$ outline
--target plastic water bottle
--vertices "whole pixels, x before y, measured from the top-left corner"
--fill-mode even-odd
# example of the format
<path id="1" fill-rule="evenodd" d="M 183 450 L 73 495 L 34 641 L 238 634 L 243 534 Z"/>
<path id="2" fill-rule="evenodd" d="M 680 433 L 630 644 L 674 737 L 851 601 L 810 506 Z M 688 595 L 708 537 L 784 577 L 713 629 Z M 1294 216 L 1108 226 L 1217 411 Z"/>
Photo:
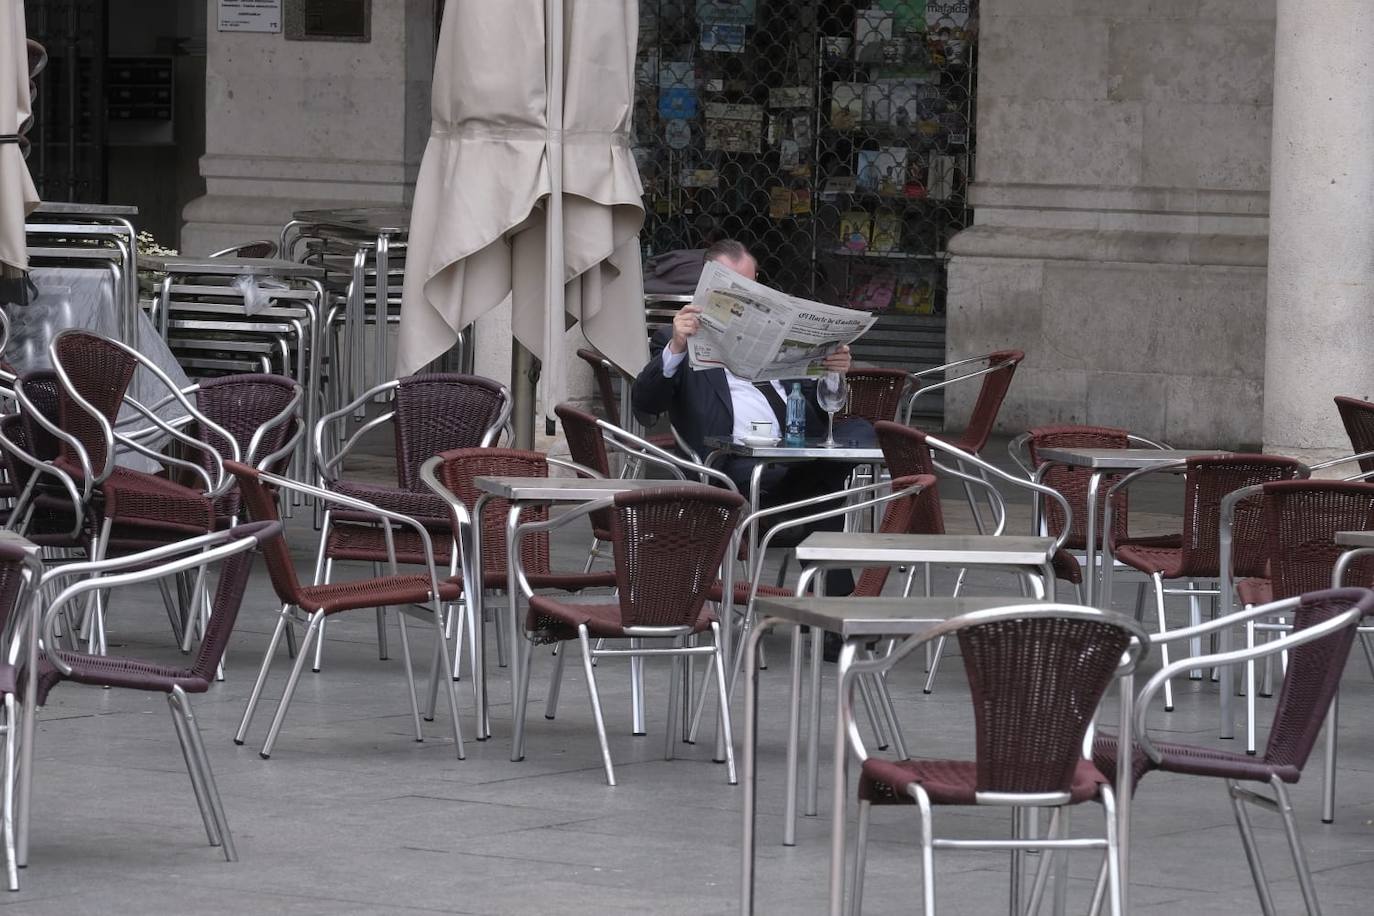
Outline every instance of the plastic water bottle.
<path id="1" fill-rule="evenodd" d="M 785 444 L 789 446 L 800 446 L 804 444 L 806 429 L 806 406 L 799 382 L 794 382 L 786 401 Z"/>

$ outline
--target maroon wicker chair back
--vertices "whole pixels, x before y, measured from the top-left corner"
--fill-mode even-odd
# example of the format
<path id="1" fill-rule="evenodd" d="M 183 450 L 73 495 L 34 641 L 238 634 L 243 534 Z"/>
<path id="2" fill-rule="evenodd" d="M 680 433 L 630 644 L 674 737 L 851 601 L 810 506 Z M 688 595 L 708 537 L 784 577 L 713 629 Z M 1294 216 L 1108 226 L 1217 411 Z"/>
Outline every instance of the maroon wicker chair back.
<path id="1" fill-rule="evenodd" d="M 1045 462 L 1040 456 L 1040 449 L 1056 447 L 1125 448 L 1129 447 L 1128 431 L 1118 428 L 1070 425 L 1036 427 L 1029 431 L 1028 448 L 1033 470 L 1038 470 Z M 1064 546 L 1069 549 L 1081 550 L 1086 548 L 1086 494 L 1091 473 L 1089 469 L 1055 464 L 1044 475 L 1042 482 L 1061 493 L 1069 504 L 1072 514 L 1072 524 Z M 1127 541 L 1128 494 L 1122 491 L 1113 500 L 1113 538 L 1118 544 Z M 1063 511 L 1057 502 L 1047 501 L 1045 505 L 1047 528 L 1052 535 L 1057 535 L 1064 527 Z M 1104 474 L 1101 479 L 1099 493 L 1103 495 L 1122 475 Z M 1098 498 L 1095 530 L 1101 533 L 1105 499 Z"/>
<path id="2" fill-rule="evenodd" d="M 673 627 L 694 625 L 698 619 L 708 591 L 717 580 L 722 561 L 746 500 L 734 492 L 700 485 L 681 485 L 617 494 L 611 513 L 611 530 L 620 607 L 623 626 Z"/>
<path id="3" fill-rule="evenodd" d="M 0 631 L 9 631 L 11 619 L 15 616 L 17 603 L 24 586 L 25 550 L 17 545 L 0 543 Z"/>
<path id="4" fill-rule="evenodd" d="M 1269 765 L 1304 767 L 1322 727 L 1327 710 L 1338 688 L 1356 633 L 1356 627 L 1349 626 L 1309 643 L 1288 650 L 1288 668 L 1279 694 L 1263 760 Z M 1319 624 L 1352 608 L 1360 593 L 1349 590 L 1327 590 L 1303 600 L 1294 616 L 1294 631 Z"/>
<path id="5" fill-rule="evenodd" d="M 575 354 L 590 367 L 597 386 L 601 409 L 605 418 L 613 423 L 619 423 L 620 419 L 619 399 L 616 392 L 613 377 L 601 354 L 587 348 L 579 348 Z"/>
<path id="6" fill-rule="evenodd" d="M 439 454 L 441 461 L 435 471 L 437 480 L 471 510 L 483 494 L 473 483 L 477 476 L 548 477 L 548 466 L 545 456 L 536 452 L 502 448 L 469 448 L 445 451 Z M 507 573 L 506 557 L 507 553 L 506 522 L 509 503 L 503 498 L 490 498 L 486 505 L 481 524 L 481 550 L 485 575 L 501 577 Z M 547 533 L 535 532 L 521 541 L 521 561 L 526 574 L 550 574 L 549 538 Z M 547 519 L 547 507 L 533 506 L 524 510 L 521 517 L 526 521 L 541 521 Z"/>
<path id="7" fill-rule="evenodd" d="M 839 417 L 861 417 L 872 422 L 894 420 L 909 380 L 909 375 L 905 370 L 877 368 L 850 369 L 846 376 L 849 393 L 848 404 Z"/>
<path id="8" fill-rule="evenodd" d="M 1301 466 L 1296 459 L 1260 454 L 1189 457 L 1185 477 L 1185 499 L 1180 578 L 1217 578 L 1220 574 L 1219 533 L 1221 501 L 1226 495 L 1239 489 L 1273 481 L 1293 479 Z M 1263 500 L 1250 497 L 1237 505 L 1232 528 L 1234 564 L 1239 559 L 1240 575 L 1254 575 L 1257 564 L 1262 569 L 1261 505 Z"/>
<path id="9" fill-rule="evenodd" d="M 420 477 L 419 466 L 435 455 L 452 449 L 480 447 L 484 434 L 499 417 L 504 405 L 504 395 L 499 382 L 479 376 L 451 373 L 418 374 L 401 379 L 395 393 L 394 429 L 398 484 L 404 490 L 428 493 Z"/>
<path id="10" fill-rule="evenodd" d="M 1337 396 L 1334 400 L 1355 453 L 1374 452 L 1374 403 L 1350 397 Z M 1358 462 L 1362 473 L 1374 472 L 1374 458 L 1365 458 Z"/>
<path id="11" fill-rule="evenodd" d="M 60 401 L 61 386 L 55 370 L 36 370 L 23 375 L 21 381 L 24 393 L 36 409 L 54 424 L 61 426 Z M 25 424 L 30 454 L 45 461 L 57 458 L 62 453 L 59 440 L 36 421 L 26 417 Z"/>
<path id="12" fill-rule="evenodd" d="M 231 461 L 225 461 L 225 470 L 234 476 L 247 517 L 253 522 L 280 521 L 278 506 L 275 496 L 260 479 L 257 471 L 249 466 Z M 284 603 L 295 605 L 301 604 L 301 587 L 285 538 L 279 535 L 263 543 L 262 549 L 271 581 L 279 599 Z"/>
<path id="13" fill-rule="evenodd" d="M 894 478 L 902 478 L 929 475 L 938 477 L 924 432 L 895 422 L 879 421 L 874 424 L 877 438 L 890 474 Z M 913 530 L 934 534 L 945 534 L 938 486 L 928 486 L 916 498 L 916 515 L 912 520 Z"/>
<path id="14" fill-rule="evenodd" d="M 893 490 L 901 490 L 918 484 L 923 485 L 923 491 L 895 499 L 887 504 L 877 532 L 886 534 L 941 533 L 924 530 L 921 526 L 920 501 L 925 489 L 934 489 L 937 480 L 932 476 L 895 477 L 891 482 Z M 865 568 L 859 576 L 852 595 L 856 597 L 880 597 L 892 567 L 882 566 Z"/>
<path id="15" fill-rule="evenodd" d="M 1374 529 L 1374 484 L 1331 480 L 1293 480 L 1265 484 L 1263 491 L 1263 524 L 1268 536 L 1266 548 L 1274 601 L 1329 588 L 1335 564 L 1345 549 L 1334 542 L 1338 532 Z M 1374 558 L 1364 558 L 1353 563 L 1343 584 L 1366 586 L 1374 583 Z"/>
<path id="16" fill-rule="evenodd" d="M 299 387 L 294 381 L 283 376 L 266 374 L 239 374 L 201 381 L 195 403 L 199 410 L 233 436 L 245 463 L 251 463 L 283 447 L 294 428 L 289 419 L 263 435 L 257 455 L 249 455 L 247 451 L 254 435 L 289 406 Z M 230 457 L 226 443 L 219 441 L 221 437 L 194 424 L 190 434 L 216 447 L 223 457 Z M 203 466 L 209 469 L 209 458 L 202 452 L 197 452 Z"/>
<path id="17" fill-rule="evenodd" d="M 1048 616 L 1002 620 L 970 625 L 958 631 L 975 711 L 977 791 L 1027 793 L 1068 791 L 1082 756 L 1083 735 L 1130 642 L 1131 632 L 1109 620 Z"/>
<path id="18" fill-rule="evenodd" d="M 555 406 L 555 413 L 562 425 L 572 461 L 599 473 L 605 477 L 611 477 L 609 455 L 602 432 L 594 416 L 567 403 Z M 596 537 L 604 540 L 609 538 L 610 520 L 610 510 L 599 510 L 592 513 L 589 519 Z"/>
<path id="19" fill-rule="evenodd" d="M 195 661 L 191 669 L 193 675 L 206 681 L 213 681 L 233 630 L 251 573 L 257 551 L 247 551 L 227 558 L 221 566 L 220 576 L 211 607 L 211 615 Z M 275 544 L 285 547 L 284 539 L 279 531 L 270 539 L 264 542 L 263 549 L 268 550 Z"/>
<path id="20" fill-rule="evenodd" d="M 77 393 L 113 426 L 138 363 L 134 357 L 101 336 L 84 332 L 67 332 L 55 341 L 55 356 Z M 87 452 L 94 472 L 99 473 L 106 461 L 109 445 L 96 419 L 75 401 L 64 388 L 59 387 L 58 400 L 62 428 L 73 435 Z M 67 443 L 61 445 L 63 458 L 74 463 L 78 460 Z"/>
<path id="21" fill-rule="evenodd" d="M 1002 350 L 988 354 L 989 366 L 997 367 L 982 377 L 982 383 L 966 429 L 955 444 L 960 448 L 978 455 L 987 443 L 1016 370 L 1025 355 L 1021 350 Z"/>

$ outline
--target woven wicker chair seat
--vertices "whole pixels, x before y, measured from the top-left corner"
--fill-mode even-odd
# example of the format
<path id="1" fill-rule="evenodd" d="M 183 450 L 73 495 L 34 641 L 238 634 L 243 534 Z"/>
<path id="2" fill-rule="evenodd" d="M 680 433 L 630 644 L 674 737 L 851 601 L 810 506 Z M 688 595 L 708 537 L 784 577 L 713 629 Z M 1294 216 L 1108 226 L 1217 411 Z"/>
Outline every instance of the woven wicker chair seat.
<path id="1" fill-rule="evenodd" d="M 976 761 L 952 760 L 892 760 L 869 758 L 863 762 L 859 785 L 859 798 L 877 804 L 915 804 L 907 788 L 914 783 L 924 788 L 933 804 L 972 805 L 976 803 L 978 775 Z M 1074 772 L 1070 788 L 1070 805 L 1085 802 L 1098 797 L 1100 786 L 1109 783 L 1101 771 L 1088 760 L 1080 760 Z"/>
<path id="2" fill-rule="evenodd" d="M 737 581 L 732 583 L 733 603 L 739 606 L 747 605 L 750 592 L 750 583 L 746 581 Z M 760 584 L 756 595 L 766 597 L 793 597 L 796 589 Z M 710 588 L 707 593 L 707 600 L 717 604 L 721 602 L 723 594 L 723 583 L 717 580 Z"/>
<path id="3" fill-rule="evenodd" d="M 380 525 L 360 524 L 347 522 L 331 525 L 326 550 L 326 557 L 337 560 L 386 562 L 388 558 L 385 529 Z M 399 525 L 392 525 L 392 537 L 397 563 L 407 565 L 425 565 L 426 556 L 419 533 L 412 528 Z M 448 534 L 432 537 L 433 558 L 436 565 L 446 567 L 452 559 L 452 539 Z"/>
<path id="4" fill-rule="evenodd" d="M 1176 578 L 1181 577 L 1186 556 L 1179 535 L 1159 538 L 1137 539 L 1116 548 L 1116 559 L 1127 566 L 1148 574 L 1159 572 L 1165 578 Z"/>
<path id="5" fill-rule="evenodd" d="M 212 530 L 215 523 L 215 512 L 211 501 L 202 493 L 160 476 L 117 466 L 100 486 L 101 514 L 119 527 L 199 534 Z M 62 456 L 54 463 L 76 480 L 81 480 L 81 470 L 78 464 Z"/>
<path id="6" fill-rule="evenodd" d="M 295 604 L 307 612 L 323 611 L 326 616 L 345 611 L 374 607 L 426 603 L 431 599 L 430 582 L 427 576 L 387 576 L 374 579 L 318 585 L 300 586 Z M 457 600 L 461 594 L 457 585 L 441 581 L 439 588 L 441 601 L 448 602 Z"/>
<path id="7" fill-rule="evenodd" d="M 62 651 L 58 654 L 72 669 L 71 675 L 63 675 L 44 657 L 40 659 L 37 682 L 38 704 L 44 704 L 52 688 L 64 680 L 93 686 L 121 688 L 170 693 L 175 685 L 190 693 L 203 693 L 209 688 L 209 681 L 189 668 L 158 664 L 136 659 Z"/>
<path id="8" fill-rule="evenodd" d="M 1241 580 L 1236 587 L 1237 593 L 1245 605 L 1258 605 L 1267 603 L 1274 600 L 1273 584 L 1271 579 L 1256 577 Z"/>
<path id="9" fill-rule="evenodd" d="M 556 589 L 567 592 L 578 592 L 586 589 L 599 588 L 614 588 L 617 584 L 614 570 L 586 573 L 578 572 L 562 572 L 526 573 L 526 580 L 532 589 Z M 508 584 L 508 577 L 505 569 L 489 569 L 484 570 L 483 577 L 484 588 L 490 590 L 505 590 Z M 458 575 L 445 580 L 462 590 L 464 586 L 462 576 Z"/>
<path id="10" fill-rule="evenodd" d="M 387 510 L 412 517 L 433 529 L 451 533 L 452 527 L 449 507 L 440 496 L 428 491 L 417 492 L 390 485 L 376 484 L 345 480 L 339 480 L 330 485 L 331 490 L 342 495 L 365 501 Z M 354 512 L 344 509 L 336 508 L 333 513 L 335 520 L 346 521 L 376 523 L 376 515 Z"/>
<path id="11" fill-rule="evenodd" d="M 527 630 L 541 640 L 569 641 L 578 639 L 578 625 L 586 625 L 590 636 L 596 638 L 618 638 L 626 636 L 619 603 L 597 604 L 568 604 L 549 597 L 537 595 L 530 599 L 527 620 Z M 704 606 L 693 625 L 692 633 L 699 633 L 709 630 L 715 615 Z"/>
<path id="12" fill-rule="evenodd" d="M 1267 783 L 1274 775 L 1289 784 L 1298 782 L 1301 772 L 1298 766 L 1291 764 L 1277 765 L 1265 762 L 1264 758 L 1241 753 L 1181 744 L 1156 742 L 1155 747 L 1162 754 L 1159 763 L 1150 760 L 1137 743 L 1132 753 L 1132 775 L 1133 785 L 1137 784 L 1144 774 L 1153 770 L 1191 775 L 1252 781 Z M 1117 768 L 1118 739 L 1111 735 L 1100 735 L 1094 740 L 1093 761 L 1103 773 L 1115 773 Z"/>

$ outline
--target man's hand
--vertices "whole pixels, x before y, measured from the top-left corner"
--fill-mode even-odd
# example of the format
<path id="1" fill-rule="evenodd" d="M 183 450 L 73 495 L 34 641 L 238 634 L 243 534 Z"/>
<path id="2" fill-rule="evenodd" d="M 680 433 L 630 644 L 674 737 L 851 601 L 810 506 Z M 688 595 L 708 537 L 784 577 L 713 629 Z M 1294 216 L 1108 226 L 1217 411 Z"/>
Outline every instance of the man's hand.
<path id="1" fill-rule="evenodd" d="M 852 360 L 849 346 L 843 344 L 823 360 L 823 364 L 827 370 L 845 374 L 851 366 Z"/>
<path id="2" fill-rule="evenodd" d="M 699 316 L 701 309 L 697 305 L 687 304 L 682 307 L 673 318 L 673 334 L 667 348 L 676 354 L 686 352 L 688 339 L 698 331 L 700 321 Z"/>

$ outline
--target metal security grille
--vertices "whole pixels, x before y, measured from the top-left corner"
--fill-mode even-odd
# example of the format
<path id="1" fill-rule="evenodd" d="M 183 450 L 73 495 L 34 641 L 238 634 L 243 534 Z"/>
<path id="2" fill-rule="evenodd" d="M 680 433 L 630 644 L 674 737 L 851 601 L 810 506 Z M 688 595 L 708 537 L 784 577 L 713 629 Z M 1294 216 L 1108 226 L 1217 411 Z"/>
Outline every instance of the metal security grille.
<path id="1" fill-rule="evenodd" d="M 645 255 L 705 246 L 722 236 L 746 242 L 758 257 L 762 281 L 794 294 L 881 314 L 880 322 L 855 350 L 860 361 L 915 369 L 943 363 L 946 241 L 971 221 L 965 193 L 972 165 L 977 0 L 880 0 L 850 4 L 817 0 L 641 0 L 636 109 L 636 153 L 646 190 Z"/>
<path id="2" fill-rule="evenodd" d="M 27 35 L 45 45 L 50 60 L 39 80 L 41 88 L 34 109 L 34 124 L 30 137 L 34 147 L 28 164 L 42 199 L 92 203 L 105 202 L 105 104 L 104 100 L 107 6 L 105 0 L 25 0 Z"/>

